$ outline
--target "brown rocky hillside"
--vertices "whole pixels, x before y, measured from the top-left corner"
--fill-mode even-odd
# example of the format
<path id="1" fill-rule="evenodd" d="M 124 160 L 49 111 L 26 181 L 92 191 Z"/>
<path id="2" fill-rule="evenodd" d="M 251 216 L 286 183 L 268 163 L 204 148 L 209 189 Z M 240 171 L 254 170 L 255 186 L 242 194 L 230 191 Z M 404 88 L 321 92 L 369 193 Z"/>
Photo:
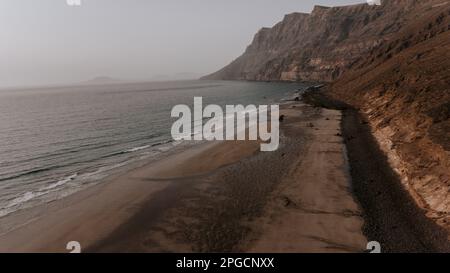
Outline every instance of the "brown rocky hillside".
<path id="1" fill-rule="evenodd" d="M 450 229 L 450 67 L 450 2 L 443 5 L 434 4 L 434 8 L 428 5 L 423 5 L 425 12 L 417 14 L 417 18 L 397 32 L 394 38 L 375 49 L 357 63 L 335 82 L 328 87 L 333 95 L 360 108 L 368 117 L 374 133 L 383 150 L 387 153 L 391 164 L 400 175 L 406 187 L 421 206 L 427 209 L 428 215 Z"/>
<path id="2" fill-rule="evenodd" d="M 244 54 L 223 69 L 206 77 L 206 79 L 245 80 L 262 80 L 321 81 L 332 82 L 328 87 L 329 94 L 358 108 L 367 116 L 373 132 L 381 147 L 389 157 L 390 163 L 400 176 L 403 183 L 420 206 L 426 209 L 429 216 L 450 230 L 450 4 L 448 0 L 384 0 L 380 6 L 359 5 L 329 8 L 316 6 L 311 14 L 295 13 L 286 16 L 283 21 L 271 28 L 264 28 L 258 32 Z"/>
<path id="3" fill-rule="evenodd" d="M 382 6 L 371 6 L 364 4 L 332 8 L 319 6 L 315 7 L 311 14 L 301 13 L 293 13 L 285 16 L 284 20 L 270 28 L 263 28 L 255 36 L 243 55 L 224 68 L 217 72 L 205 77 L 205 79 L 239 80 L 291 80 L 314 81 L 332 81 L 342 74 L 346 69 L 362 56 L 393 38 L 402 27 L 415 20 L 417 15 L 423 13 L 424 6 L 418 3 L 435 1 L 394 0 L 390 1 L 385 0 Z M 427 6 L 431 7 L 431 3 Z"/>

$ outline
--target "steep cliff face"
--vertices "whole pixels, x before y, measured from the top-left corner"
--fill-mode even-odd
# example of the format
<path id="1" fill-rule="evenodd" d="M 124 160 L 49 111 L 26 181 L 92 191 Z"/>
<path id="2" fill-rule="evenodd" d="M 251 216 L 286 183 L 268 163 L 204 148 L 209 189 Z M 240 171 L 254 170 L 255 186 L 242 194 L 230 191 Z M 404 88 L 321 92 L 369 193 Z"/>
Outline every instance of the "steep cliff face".
<path id="1" fill-rule="evenodd" d="M 358 5 L 332 8 L 316 7 L 311 14 L 291 14 L 272 28 L 266 28 L 259 31 L 245 53 L 226 67 L 205 78 L 212 79 L 280 80 L 333 81 L 327 88 L 329 94 L 358 108 L 367 116 L 374 135 L 389 159 L 391 165 L 400 176 L 405 187 L 429 216 L 450 231 L 450 0 L 385 0 L 381 6 Z"/>
<path id="2" fill-rule="evenodd" d="M 238 58 L 229 65 L 217 72 L 205 77 L 205 79 L 246 80 L 331 81 L 337 78 L 349 67 L 362 56 L 392 38 L 396 32 L 413 19 L 409 11 L 415 9 L 420 1 L 408 0 L 398 0 L 394 1 L 387 1 L 381 6 L 370 6 L 366 4 L 332 8 L 316 6 L 311 14 L 297 13 L 286 15 L 282 21 L 271 28 L 263 28 L 255 36 L 243 55 Z"/>
<path id="3" fill-rule="evenodd" d="M 415 19 L 397 31 L 394 37 L 370 52 L 357 62 L 337 80 L 329 86 L 330 94 L 357 107 L 367 116 L 373 132 L 381 147 L 386 153 L 393 167 L 402 179 L 405 186 L 420 205 L 427 210 L 429 216 L 450 230 L 450 1 L 422 1 L 415 15 Z"/>

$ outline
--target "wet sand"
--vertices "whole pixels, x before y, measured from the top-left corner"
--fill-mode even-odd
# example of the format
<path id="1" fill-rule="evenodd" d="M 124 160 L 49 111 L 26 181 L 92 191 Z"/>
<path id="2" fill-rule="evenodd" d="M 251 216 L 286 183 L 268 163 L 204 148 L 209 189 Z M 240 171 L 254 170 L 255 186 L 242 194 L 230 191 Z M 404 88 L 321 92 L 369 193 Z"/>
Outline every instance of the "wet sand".
<path id="1" fill-rule="evenodd" d="M 84 252 L 362 252 L 367 241 L 362 232 L 363 222 L 360 209 L 352 197 L 349 172 L 345 155 L 345 146 L 340 132 L 341 112 L 334 110 L 329 110 L 296 103 L 283 108 L 284 120 L 281 124 L 281 146 L 276 152 L 259 152 L 259 143 L 250 141 L 215 142 L 198 145 L 181 153 L 112 178 L 105 182 L 39 209 L 45 210 L 45 214 L 23 226 L 0 236 L 0 252 L 66 252 L 66 242 L 79 241 Z M 15 217 L 30 217 L 30 212 Z"/>

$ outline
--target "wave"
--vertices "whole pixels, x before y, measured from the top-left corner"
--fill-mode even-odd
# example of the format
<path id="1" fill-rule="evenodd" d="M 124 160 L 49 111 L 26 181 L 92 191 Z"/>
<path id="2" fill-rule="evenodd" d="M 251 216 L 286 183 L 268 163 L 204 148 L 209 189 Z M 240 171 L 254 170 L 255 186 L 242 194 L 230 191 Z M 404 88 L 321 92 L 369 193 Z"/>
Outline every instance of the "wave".
<path id="1" fill-rule="evenodd" d="M 104 148 L 116 146 L 123 143 L 119 141 L 115 140 L 107 143 L 103 142 L 96 142 L 84 144 L 77 144 L 76 147 L 66 147 L 50 153 L 46 153 L 33 157 L 28 158 L 23 160 L 9 161 L 0 161 L 0 165 L 5 164 L 6 166 L 11 165 L 16 165 L 24 163 L 29 163 L 37 160 L 41 160 L 52 159 L 58 156 L 63 156 L 69 154 L 79 153 L 80 152 L 91 151 Z M 156 138 L 163 135 L 160 133 L 152 133 L 154 134 L 147 135 L 143 137 L 141 136 L 129 139 L 127 141 L 135 141 L 151 139 Z M 55 142 L 51 145 L 66 143 L 72 143 L 76 141 L 81 141 L 91 139 L 98 139 L 101 137 L 88 137 L 69 141 L 61 142 Z M 9 179 L 11 178 L 1 178 L 0 181 Z M 117 153 L 110 154 L 115 155 L 123 152 L 115 152 Z M 38 148 L 42 146 L 39 145 L 34 147 Z M 109 154 L 106 157 L 110 156 Z"/>
<path id="2" fill-rule="evenodd" d="M 166 144 L 172 143 L 174 140 L 172 139 L 168 139 L 170 140 L 167 140 L 155 143 L 150 146 L 153 147 L 154 147 Z"/>
<path id="3" fill-rule="evenodd" d="M 30 191 L 26 192 L 21 196 L 17 197 L 8 203 L 4 208 L 8 209 L 16 206 L 20 206 L 22 204 L 35 198 L 46 194 L 51 190 L 63 185 L 70 181 L 74 180 L 78 175 L 77 173 L 72 175 L 65 177 L 58 181 L 47 186 L 41 188 L 36 191 Z M 0 217 L 5 215 L 2 215 L 2 210 L 0 210 Z"/>
<path id="4" fill-rule="evenodd" d="M 143 145 L 145 146 L 136 147 L 123 151 L 126 153 L 130 152 L 134 152 L 149 148 L 150 147 L 152 146 L 149 145 Z"/>
<path id="5" fill-rule="evenodd" d="M 82 161 L 72 162 L 65 164 L 55 165 L 46 167 L 38 168 L 11 175 L 4 177 L 0 177 L 0 182 L 15 179 L 26 176 L 46 172 L 57 169 L 69 166 L 78 164 L 83 163 L 95 162 L 96 160 L 108 158 L 119 155 L 129 153 L 135 152 L 149 148 L 161 145 L 168 144 L 174 140 L 167 140 L 148 145 L 140 146 L 121 151 L 114 152 L 88 160 Z"/>
<path id="6" fill-rule="evenodd" d="M 149 145 L 145 145 L 131 148 L 126 150 L 120 153 L 128 153 L 140 151 L 146 149 L 153 147 L 155 147 L 171 143 L 174 141 L 172 139 L 168 139 L 170 140 L 167 140 L 159 142 Z"/>
<path id="7" fill-rule="evenodd" d="M 51 170 L 55 168 L 56 167 L 44 167 L 46 168 L 41 168 L 28 171 L 20 173 L 15 175 L 9 176 L 2 178 L 0 178 L 0 182 L 3 181 L 9 180 L 17 178 L 28 175 L 35 174 Z"/>
<path id="8" fill-rule="evenodd" d="M 49 185 L 42 189 L 44 190 L 48 190 L 53 189 L 55 188 L 63 185 L 70 181 L 74 180 L 78 175 L 77 173 L 74 174 L 69 176 L 62 179 L 55 183 Z"/>
<path id="9" fill-rule="evenodd" d="M 100 180 L 110 174 L 109 171 L 126 165 L 130 163 L 130 159 L 119 163 L 110 165 L 102 166 L 91 172 L 81 173 L 77 172 L 67 176 L 63 177 L 55 182 L 42 186 L 34 190 L 23 192 L 8 202 L 0 210 L 0 217 L 3 217 L 19 210 L 34 206 L 36 205 L 32 202 L 38 198 L 37 203 L 52 201 L 56 199 L 62 198 L 78 190 L 87 185 Z M 99 158 L 106 158 L 122 154 L 131 153 L 136 152 L 155 147 L 157 151 L 162 152 L 166 151 L 172 148 L 172 146 L 168 147 L 163 145 L 175 142 L 171 139 L 167 139 L 162 141 L 151 144 L 134 147 L 129 149 L 108 154 Z M 0 181 L 17 178 L 23 176 L 44 172 L 66 166 L 65 164 L 61 164 L 45 168 L 39 168 L 4 178 L 1 178 Z M 74 165 L 86 162 L 76 162 L 68 165 Z M 71 182 L 75 180 L 75 184 Z M 53 193 L 57 194 L 54 197 Z M 175 146 L 176 142 L 172 144 Z M 98 158 L 92 161 L 98 160 Z M 49 195 L 49 197 L 44 196 Z"/>
<path id="10" fill-rule="evenodd" d="M 82 174 L 77 173 L 64 177 L 56 182 L 50 184 L 42 187 L 34 191 L 28 191 L 13 199 L 5 206 L 0 210 L 0 218 L 8 215 L 23 208 L 26 203 L 31 201 L 34 199 L 47 195 L 51 193 L 58 192 L 58 196 L 56 198 L 45 200 L 47 202 L 64 197 L 70 194 L 75 189 L 80 189 L 83 185 L 82 180 L 83 182 L 90 181 L 96 181 L 108 175 L 107 171 L 121 167 L 127 164 L 127 162 L 123 162 L 115 165 L 101 167 L 94 171 Z M 71 187 L 63 187 L 68 183 L 78 179 L 81 181 L 75 185 Z"/>

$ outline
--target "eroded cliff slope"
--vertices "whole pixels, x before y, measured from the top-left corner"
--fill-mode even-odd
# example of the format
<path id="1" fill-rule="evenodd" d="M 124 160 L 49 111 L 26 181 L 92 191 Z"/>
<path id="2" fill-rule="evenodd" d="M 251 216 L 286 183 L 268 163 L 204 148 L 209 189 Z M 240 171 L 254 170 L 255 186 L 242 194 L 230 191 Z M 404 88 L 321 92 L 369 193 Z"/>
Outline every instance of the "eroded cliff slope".
<path id="1" fill-rule="evenodd" d="M 390 163 L 402 178 L 403 183 L 421 207 L 425 208 L 429 216 L 450 230 L 450 27 L 450 2 L 430 1 L 422 1 L 419 6 L 423 11 L 416 13 L 416 19 L 399 30 L 393 38 L 372 51 L 357 62 L 341 77 L 329 86 L 330 94 L 355 106 L 367 115 L 373 132 L 381 147 L 389 157 Z"/>
<path id="2" fill-rule="evenodd" d="M 415 9 L 419 1 L 405 0 L 397 0 L 395 1 L 385 1 L 382 6 L 371 6 L 364 4 L 341 7 L 328 7 L 316 6 L 311 14 L 297 13 L 287 14 L 282 21 L 271 28 L 263 28 L 255 36 L 243 55 L 224 68 L 217 72 L 205 77 L 205 79 L 240 80 L 253 80 L 332 81 L 338 77 L 359 58 L 392 38 L 404 26 L 414 18 L 414 12 L 409 12 Z"/>

